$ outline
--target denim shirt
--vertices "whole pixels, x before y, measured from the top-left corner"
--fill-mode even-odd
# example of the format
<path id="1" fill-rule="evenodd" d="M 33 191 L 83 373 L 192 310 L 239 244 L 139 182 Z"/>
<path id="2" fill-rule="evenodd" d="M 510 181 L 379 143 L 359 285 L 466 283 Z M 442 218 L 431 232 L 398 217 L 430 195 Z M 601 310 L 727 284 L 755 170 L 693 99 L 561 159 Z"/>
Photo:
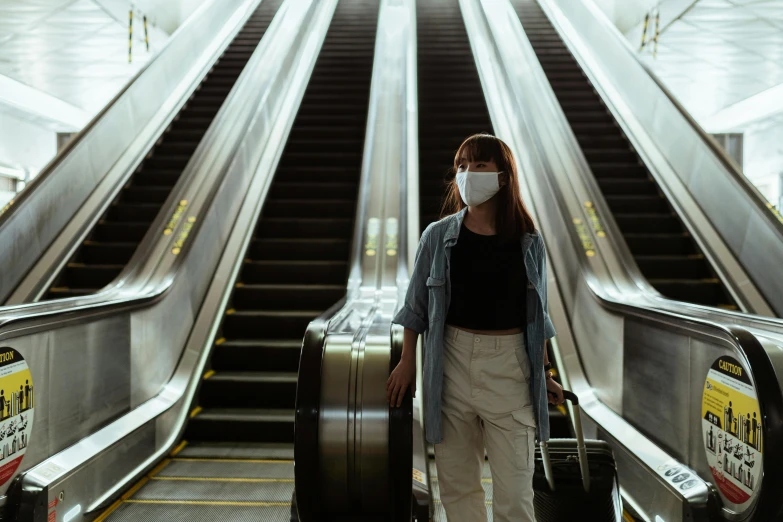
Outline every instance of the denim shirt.
<path id="1" fill-rule="evenodd" d="M 435 444 L 442 442 L 441 411 L 441 400 L 443 384 L 443 353 L 445 322 L 451 297 L 450 260 L 451 249 L 456 245 L 466 209 L 431 225 L 423 232 L 417 252 L 413 271 L 404 304 L 395 317 L 393 322 L 424 335 L 423 374 L 426 439 Z M 528 279 L 527 300 L 528 315 L 525 332 L 525 345 L 531 369 L 530 390 L 537 425 L 536 434 L 539 441 L 549 440 L 548 404 L 544 366 L 544 341 L 554 336 L 555 331 L 548 314 L 546 272 L 546 252 L 542 236 L 538 232 L 524 235 L 522 242 L 523 255 Z M 521 348 L 517 358 L 522 366 Z"/>

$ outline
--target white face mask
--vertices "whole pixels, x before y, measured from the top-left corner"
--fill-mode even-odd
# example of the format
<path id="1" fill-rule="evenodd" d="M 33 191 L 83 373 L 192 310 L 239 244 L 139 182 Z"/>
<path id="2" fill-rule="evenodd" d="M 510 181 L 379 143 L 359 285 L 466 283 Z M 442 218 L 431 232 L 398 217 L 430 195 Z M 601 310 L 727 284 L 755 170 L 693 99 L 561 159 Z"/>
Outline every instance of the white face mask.
<path id="1" fill-rule="evenodd" d="M 477 206 L 489 200 L 500 190 L 499 179 L 499 172 L 475 172 L 466 171 L 457 173 L 457 184 L 463 201 L 469 206 Z"/>

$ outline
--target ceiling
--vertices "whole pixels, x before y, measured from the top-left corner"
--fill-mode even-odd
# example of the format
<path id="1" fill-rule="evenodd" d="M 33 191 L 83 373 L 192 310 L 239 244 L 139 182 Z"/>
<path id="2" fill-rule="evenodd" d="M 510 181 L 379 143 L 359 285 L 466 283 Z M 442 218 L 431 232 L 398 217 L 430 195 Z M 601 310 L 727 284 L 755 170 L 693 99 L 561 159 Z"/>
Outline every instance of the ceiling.
<path id="1" fill-rule="evenodd" d="M 128 22 L 129 2 L 122 0 L 0 0 L 0 74 L 22 85 L 14 100 L 4 100 L 0 92 L 0 110 L 17 117 L 24 116 L 25 102 L 38 97 L 53 97 L 60 108 L 82 111 L 90 117 L 99 111 L 149 60 L 166 42 L 169 34 L 157 27 L 149 26 L 150 50 L 145 49 L 143 26 L 140 11 L 135 15 L 132 63 L 128 63 Z M 32 110 L 27 119 L 40 124 L 47 117 Z"/>
<path id="2" fill-rule="evenodd" d="M 641 58 L 667 86 L 696 119 L 703 122 L 736 104 L 752 98 L 766 90 L 783 85 L 783 0 L 665 0 L 660 3 L 661 29 L 656 56 L 654 56 L 654 45 L 650 43 L 639 53 Z M 633 46 L 641 44 L 643 26 L 640 24 L 626 34 Z M 647 37 L 655 30 L 652 22 Z"/>

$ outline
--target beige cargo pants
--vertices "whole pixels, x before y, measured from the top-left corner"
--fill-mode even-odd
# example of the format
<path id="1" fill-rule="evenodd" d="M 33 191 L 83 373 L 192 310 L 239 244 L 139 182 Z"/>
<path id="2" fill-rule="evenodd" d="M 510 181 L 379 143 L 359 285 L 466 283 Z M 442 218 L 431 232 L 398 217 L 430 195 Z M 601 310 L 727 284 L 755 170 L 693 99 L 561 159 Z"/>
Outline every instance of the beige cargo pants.
<path id="1" fill-rule="evenodd" d="M 524 342 L 524 335 L 500 336 L 475 335 L 447 326 L 444 335 L 444 385 L 442 399 L 442 418 L 443 442 L 434 446 L 441 501 L 449 522 L 485 522 L 487 518 L 485 495 L 481 482 L 485 451 L 489 460 L 493 484 L 493 522 L 535 522 L 532 483 L 534 464 L 535 422 L 528 384 L 530 369 L 526 355 L 521 368 L 515 352 Z"/>

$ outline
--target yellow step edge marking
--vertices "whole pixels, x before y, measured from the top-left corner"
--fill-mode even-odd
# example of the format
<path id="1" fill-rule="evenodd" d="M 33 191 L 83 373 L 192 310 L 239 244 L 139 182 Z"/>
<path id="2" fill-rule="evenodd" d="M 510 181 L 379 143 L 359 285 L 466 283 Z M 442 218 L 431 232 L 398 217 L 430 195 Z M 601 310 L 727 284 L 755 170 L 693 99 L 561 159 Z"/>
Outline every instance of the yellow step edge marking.
<path id="1" fill-rule="evenodd" d="M 190 414 L 190 418 L 194 418 L 196 416 L 202 411 L 202 407 L 198 406 L 192 410 Z"/>
<path id="2" fill-rule="evenodd" d="M 226 342 L 226 339 L 221 337 L 222 338 L 217 339 L 215 342 L 216 345 L 220 345 Z"/>
<path id="3" fill-rule="evenodd" d="M 185 482 L 189 481 L 204 482 L 215 482 L 238 483 L 294 483 L 294 479 L 261 478 L 247 478 L 225 477 L 193 477 L 157 476 L 155 477 L 151 477 L 152 480 L 175 481 Z"/>
<path id="4" fill-rule="evenodd" d="M 149 477 L 145 476 L 130 489 L 123 494 L 121 498 L 122 502 L 127 500 L 149 481 Z"/>
<path id="5" fill-rule="evenodd" d="M 100 515 L 93 522 L 103 522 L 107 518 L 121 505 L 122 501 L 123 500 L 119 499 L 112 504 Z"/>
<path id="6" fill-rule="evenodd" d="M 210 459 L 198 458 L 176 458 L 172 460 L 180 462 L 207 462 L 230 463 L 252 463 L 275 464 L 275 463 L 282 464 L 293 464 L 294 460 L 272 459 L 216 459 L 208 458 Z"/>
<path id="7" fill-rule="evenodd" d="M 68 266 L 78 268 L 86 266 L 84 263 L 68 263 Z"/>
<path id="8" fill-rule="evenodd" d="M 203 379 L 206 380 L 213 376 L 215 373 L 215 371 L 214 370 L 210 370 L 204 373 L 206 374 L 203 375 Z"/>
<path id="9" fill-rule="evenodd" d="M 630 515 L 627 511 L 623 510 L 623 520 L 626 522 L 635 522 L 634 518 Z"/>
<path id="10" fill-rule="evenodd" d="M 226 315 L 230 315 L 235 313 L 237 311 L 233 308 L 229 308 L 231 309 L 226 310 Z"/>
<path id="11" fill-rule="evenodd" d="M 237 288 L 241 288 L 245 286 L 244 283 L 240 282 L 238 283 L 236 283 L 235 287 Z"/>
<path id="12" fill-rule="evenodd" d="M 170 453 L 170 457 L 173 457 L 180 453 L 188 444 L 189 443 L 185 440 L 184 440 Z"/>
<path id="13" fill-rule="evenodd" d="M 65 286 L 61 287 L 53 287 L 48 291 L 55 292 L 59 292 L 68 291 L 69 289 L 69 287 Z"/>
<path id="14" fill-rule="evenodd" d="M 291 502 L 272 502 L 248 501 L 244 502 L 238 501 L 205 501 L 183 500 L 152 500 L 133 499 L 124 501 L 128 503 L 145 504 L 176 505 L 218 506 L 251 507 L 289 507 Z"/>
<path id="15" fill-rule="evenodd" d="M 166 467 L 171 461 L 172 460 L 168 458 L 166 459 L 165 459 L 156 466 L 147 476 L 151 478 L 154 477 Z"/>

